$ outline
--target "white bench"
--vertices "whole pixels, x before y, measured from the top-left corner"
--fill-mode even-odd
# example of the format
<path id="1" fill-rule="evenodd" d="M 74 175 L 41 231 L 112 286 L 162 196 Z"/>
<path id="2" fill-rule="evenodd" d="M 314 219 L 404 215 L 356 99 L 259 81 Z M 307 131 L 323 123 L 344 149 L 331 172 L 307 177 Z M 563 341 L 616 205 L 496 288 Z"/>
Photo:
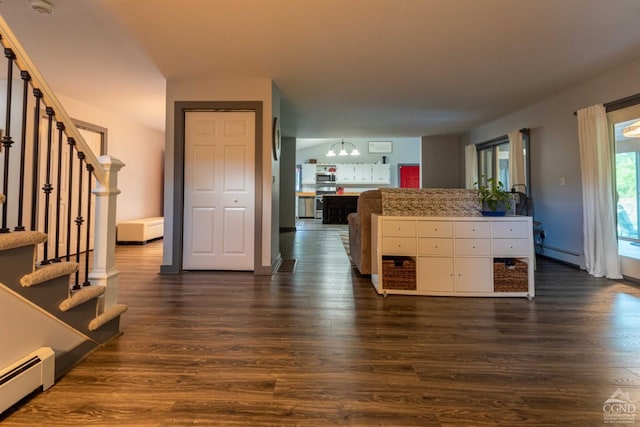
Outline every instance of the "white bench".
<path id="1" fill-rule="evenodd" d="M 133 220 L 123 221 L 117 225 L 117 235 L 116 239 L 118 244 L 143 244 L 156 239 L 162 238 L 164 230 L 164 217 L 150 217 Z"/>

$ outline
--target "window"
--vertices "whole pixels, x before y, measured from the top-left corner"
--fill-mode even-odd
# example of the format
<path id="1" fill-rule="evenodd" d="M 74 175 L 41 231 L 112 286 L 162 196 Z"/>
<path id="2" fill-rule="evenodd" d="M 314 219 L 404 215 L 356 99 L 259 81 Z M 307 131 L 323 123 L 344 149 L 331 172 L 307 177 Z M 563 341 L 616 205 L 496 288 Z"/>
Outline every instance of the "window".
<path id="1" fill-rule="evenodd" d="M 511 183 L 509 177 L 509 140 L 507 135 L 477 145 L 478 157 L 478 175 L 480 183 L 486 183 L 486 180 L 492 178 L 502 182 L 507 189 L 511 189 L 513 185 L 517 185 L 516 191 L 523 192 L 530 196 L 529 185 L 529 171 L 528 158 L 529 136 L 528 130 L 522 131 L 525 161 L 525 172 L 526 182 L 523 188 L 519 186 L 523 183 Z"/>
<path id="2" fill-rule="evenodd" d="M 640 120 L 640 105 L 619 110 L 609 113 L 610 131 L 613 136 L 615 151 L 615 172 L 617 223 L 617 230 L 619 238 L 636 242 L 640 242 L 639 228 L 640 218 L 639 198 L 640 182 L 640 138 L 627 136 L 623 134 L 624 129 Z"/>

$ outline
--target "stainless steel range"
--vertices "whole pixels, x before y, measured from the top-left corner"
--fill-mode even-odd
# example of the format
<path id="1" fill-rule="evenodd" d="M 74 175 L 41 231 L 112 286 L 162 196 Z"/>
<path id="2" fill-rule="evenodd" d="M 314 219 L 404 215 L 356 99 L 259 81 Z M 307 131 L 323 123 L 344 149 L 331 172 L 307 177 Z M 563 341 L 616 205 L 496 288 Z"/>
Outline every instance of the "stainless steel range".
<path id="1" fill-rule="evenodd" d="M 323 185 L 316 188 L 315 205 L 316 209 L 315 214 L 315 219 L 323 219 L 323 196 L 326 194 L 336 194 L 336 185 Z"/>

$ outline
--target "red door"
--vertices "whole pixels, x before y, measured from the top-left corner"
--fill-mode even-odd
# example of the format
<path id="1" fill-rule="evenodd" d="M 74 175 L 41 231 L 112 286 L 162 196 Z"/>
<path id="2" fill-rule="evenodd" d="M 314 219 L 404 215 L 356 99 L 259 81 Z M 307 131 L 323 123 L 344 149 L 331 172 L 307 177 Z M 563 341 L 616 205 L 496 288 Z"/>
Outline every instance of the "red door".
<path id="1" fill-rule="evenodd" d="M 419 188 L 420 184 L 420 165 L 400 165 L 399 168 L 399 174 L 400 188 Z"/>

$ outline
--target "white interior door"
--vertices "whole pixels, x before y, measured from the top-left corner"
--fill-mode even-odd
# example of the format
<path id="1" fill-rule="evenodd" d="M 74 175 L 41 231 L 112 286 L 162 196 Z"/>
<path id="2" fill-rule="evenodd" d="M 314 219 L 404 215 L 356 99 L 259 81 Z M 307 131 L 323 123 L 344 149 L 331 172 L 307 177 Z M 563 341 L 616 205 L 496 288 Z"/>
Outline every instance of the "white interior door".
<path id="1" fill-rule="evenodd" d="M 251 112 L 215 112 L 196 111 L 185 114 L 184 216 L 183 243 L 183 269 L 204 270 L 254 270 L 254 250 L 255 174 L 254 170 L 255 154 L 254 142 L 255 134 L 255 114 Z"/>

